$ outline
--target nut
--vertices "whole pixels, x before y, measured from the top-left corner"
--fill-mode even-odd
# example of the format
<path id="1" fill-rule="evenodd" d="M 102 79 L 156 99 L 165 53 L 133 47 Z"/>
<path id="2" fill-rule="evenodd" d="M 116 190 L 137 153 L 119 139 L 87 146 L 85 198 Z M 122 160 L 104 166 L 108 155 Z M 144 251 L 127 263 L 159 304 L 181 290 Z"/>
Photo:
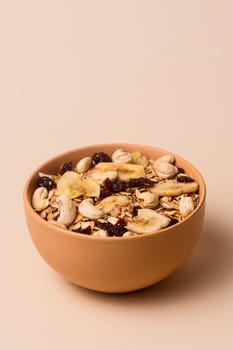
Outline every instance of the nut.
<path id="1" fill-rule="evenodd" d="M 167 179 L 173 177 L 177 174 L 178 170 L 175 166 L 169 163 L 160 161 L 161 162 L 155 162 L 154 165 L 155 170 L 158 176 L 162 179 Z"/>
<path id="2" fill-rule="evenodd" d="M 181 199 L 179 203 L 179 209 L 182 217 L 184 218 L 188 216 L 194 209 L 194 203 L 191 197 L 187 196 L 182 198 Z"/>
<path id="3" fill-rule="evenodd" d="M 132 159 L 131 163 L 143 166 L 143 169 L 144 167 L 145 169 L 148 164 L 148 159 L 144 154 L 143 156 L 140 152 L 136 151 L 131 153 Z"/>
<path id="4" fill-rule="evenodd" d="M 128 152 L 123 151 L 122 149 L 119 149 L 115 151 L 112 155 L 112 161 L 116 163 L 129 163 L 132 159 L 132 157 L 130 153 Z"/>
<path id="5" fill-rule="evenodd" d="M 74 202 L 70 198 L 68 195 L 64 194 L 62 195 L 60 195 L 57 199 L 57 203 L 58 203 L 60 215 L 59 216 L 57 222 L 66 226 L 70 225 L 74 220 L 76 216 L 76 208 Z"/>
<path id="6" fill-rule="evenodd" d="M 83 173 L 87 171 L 91 168 L 92 164 L 92 158 L 90 157 L 85 157 L 81 159 L 77 164 L 75 168 L 78 173 Z"/>
<path id="7" fill-rule="evenodd" d="M 156 160 L 156 163 L 167 163 L 174 164 L 175 160 L 174 156 L 170 154 L 166 154 L 168 155 L 165 155 L 161 157 Z"/>
<path id="8" fill-rule="evenodd" d="M 148 208 L 152 209 L 157 207 L 159 203 L 159 196 L 155 193 L 150 192 L 148 191 L 142 192 L 136 191 L 136 197 L 143 200 L 143 204 L 144 208 Z"/>
<path id="9" fill-rule="evenodd" d="M 49 203 L 48 196 L 48 190 L 44 187 L 38 187 L 34 192 L 32 198 L 32 204 L 33 208 L 37 211 L 40 211 L 48 207 Z"/>
<path id="10" fill-rule="evenodd" d="M 104 212 L 103 211 L 99 209 L 94 206 L 93 201 L 93 200 L 89 198 L 84 200 L 80 203 L 80 204 L 78 208 L 80 214 L 85 217 L 93 220 L 97 219 L 103 216 L 104 214 Z"/>

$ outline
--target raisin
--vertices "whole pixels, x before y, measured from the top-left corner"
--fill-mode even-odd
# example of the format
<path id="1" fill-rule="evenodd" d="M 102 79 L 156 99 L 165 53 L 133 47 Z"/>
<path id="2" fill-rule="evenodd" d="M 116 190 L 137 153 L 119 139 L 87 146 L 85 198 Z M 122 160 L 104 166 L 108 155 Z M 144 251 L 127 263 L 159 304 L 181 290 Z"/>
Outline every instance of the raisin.
<path id="1" fill-rule="evenodd" d="M 109 178 L 106 178 L 103 182 L 102 186 L 101 184 L 100 193 L 100 197 L 103 198 L 107 197 L 107 196 L 111 195 L 111 186 L 112 186 L 111 182 Z"/>
<path id="2" fill-rule="evenodd" d="M 68 162 L 64 163 L 60 169 L 59 174 L 63 175 L 65 172 L 70 171 L 72 170 L 73 166 L 72 162 Z"/>
<path id="3" fill-rule="evenodd" d="M 133 217 L 138 215 L 138 210 L 143 208 L 140 206 L 134 206 L 132 213 L 132 215 Z"/>
<path id="4" fill-rule="evenodd" d="M 100 162 L 110 162 L 112 161 L 110 156 L 106 153 L 102 152 L 97 152 L 99 153 L 96 153 L 92 155 L 92 159 L 96 164 Z"/>
<path id="5" fill-rule="evenodd" d="M 186 172 L 185 171 L 183 168 L 179 167 L 177 167 L 178 172 L 177 173 L 177 174 L 181 174 L 182 172 L 182 174 Z"/>
<path id="6" fill-rule="evenodd" d="M 38 187 L 45 187 L 48 191 L 52 189 L 55 185 L 54 181 L 48 177 L 47 176 L 43 176 L 39 178 L 37 182 Z"/>
<path id="7" fill-rule="evenodd" d="M 92 233 L 92 229 L 91 226 L 86 226 L 88 227 L 81 229 L 83 228 L 79 228 L 75 230 L 71 230 L 74 232 L 85 234 L 90 235 Z"/>
<path id="8" fill-rule="evenodd" d="M 127 186 L 128 188 L 137 187 L 152 187 L 154 185 L 154 181 L 153 181 L 149 179 L 144 177 L 142 177 L 138 178 L 129 180 L 128 184 L 127 182 Z"/>
<path id="9" fill-rule="evenodd" d="M 125 191 L 126 187 L 126 182 L 121 180 L 117 180 L 111 184 L 111 188 L 112 192 L 117 193 L 123 191 Z"/>
<path id="10" fill-rule="evenodd" d="M 124 219 L 118 219 L 117 223 L 114 226 L 112 223 L 108 222 L 96 222 L 95 226 L 96 225 L 99 228 L 104 230 L 107 231 L 109 236 L 115 236 L 119 237 L 123 235 L 127 230 L 125 227 L 126 225 L 126 223 Z"/>
<path id="11" fill-rule="evenodd" d="M 178 223 L 178 219 L 171 217 L 173 218 L 169 218 L 171 219 L 169 224 L 168 227 L 173 225 L 177 223 Z"/>
<path id="12" fill-rule="evenodd" d="M 181 176 L 183 175 L 177 177 L 177 181 L 183 183 L 187 183 L 194 182 L 194 179 L 191 178 L 187 176 Z"/>
<path id="13" fill-rule="evenodd" d="M 109 235 L 111 236 L 115 236 L 119 237 L 123 235 L 127 230 L 125 227 L 126 225 L 126 223 L 124 219 L 119 219 L 115 225 L 114 225 L 110 223 L 108 230 Z"/>

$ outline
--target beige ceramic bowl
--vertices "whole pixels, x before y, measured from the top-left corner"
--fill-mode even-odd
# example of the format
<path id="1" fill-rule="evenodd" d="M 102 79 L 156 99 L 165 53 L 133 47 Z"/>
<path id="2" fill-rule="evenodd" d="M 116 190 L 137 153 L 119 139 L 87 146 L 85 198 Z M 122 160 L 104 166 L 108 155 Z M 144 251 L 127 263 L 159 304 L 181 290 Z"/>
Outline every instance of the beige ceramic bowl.
<path id="1" fill-rule="evenodd" d="M 51 173 L 57 173 L 60 165 L 66 161 L 76 162 L 83 157 L 99 151 L 104 151 L 110 154 L 115 150 L 119 148 L 129 151 L 140 151 L 153 160 L 169 152 L 157 148 L 139 145 L 125 144 L 106 144 L 102 145 L 95 145 L 77 149 L 59 155 L 46 162 L 34 171 L 25 184 L 24 193 L 24 202 L 26 218 L 31 237 L 39 253 L 51 267 L 66 279 L 78 285 L 97 291 L 116 293 L 132 291 L 149 286 L 165 278 L 177 269 L 190 255 L 198 239 L 204 219 L 205 195 L 205 184 L 201 175 L 190 163 L 175 154 L 177 165 L 184 168 L 189 176 L 193 178 L 199 183 L 200 193 L 200 201 L 198 206 L 192 214 L 182 222 L 153 234 L 144 235 L 133 237 L 97 237 L 79 234 L 53 226 L 41 218 L 31 207 L 31 198 L 35 185 L 38 172 Z"/>

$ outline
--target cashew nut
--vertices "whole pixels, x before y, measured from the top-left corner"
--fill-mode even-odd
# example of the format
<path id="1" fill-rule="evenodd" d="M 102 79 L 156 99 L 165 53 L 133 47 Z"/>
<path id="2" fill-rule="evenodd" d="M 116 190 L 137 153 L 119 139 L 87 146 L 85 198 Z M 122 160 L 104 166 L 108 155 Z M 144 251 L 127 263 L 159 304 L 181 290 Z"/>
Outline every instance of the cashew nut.
<path id="1" fill-rule="evenodd" d="M 87 171 L 91 168 L 92 164 L 92 158 L 90 157 L 85 157 L 81 159 L 77 164 L 75 168 L 78 173 L 83 173 Z"/>
<path id="2" fill-rule="evenodd" d="M 32 204 L 33 208 L 37 211 L 40 211 L 48 207 L 49 203 L 48 196 L 48 190 L 44 187 L 38 187 L 34 192 L 32 198 Z"/>
<path id="3" fill-rule="evenodd" d="M 76 216 L 76 208 L 74 203 L 67 194 L 62 194 L 57 198 L 57 202 L 59 206 L 60 215 L 59 216 L 57 222 L 66 226 L 71 224 L 74 220 Z"/>
<path id="4" fill-rule="evenodd" d="M 155 170 L 158 176 L 162 179 L 167 179 L 173 177 L 177 174 L 178 171 L 176 167 L 172 164 L 164 162 L 157 162 L 159 163 L 155 163 Z"/>
<path id="5" fill-rule="evenodd" d="M 132 157 L 130 153 L 128 152 L 123 151 L 122 149 L 119 149 L 115 151 L 112 155 L 112 161 L 116 163 L 129 163 L 132 159 Z"/>
<path id="6" fill-rule="evenodd" d="M 175 160 L 174 156 L 168 154 L 157 159 L 156 161 L 152 162 L 152 166 L 153 166 L 158 176 L 162 179 L 166 179 L 174 177 L 177 174 L 178 170 L 176 166 L 172 164 L 173 162 L 174 164 Z"/>
<path id="7" fill-rule="evenodd" d="M 93 200 L 89 198 L 84 200 L 80 203 L 78 210 L 79 209 L 80 214 L 85 217 L 91 219 L 97 219 L 103 216 L 104 215 L 103 211 L 99 209 L 94 206 L 93 201 Z"/>
<path id="8" fill-rule="evenodd" d="M 157 207 L 159 203 L 159 197 L 156 193 L 148 192 L 150 191 L 141 192 L 137 191 L 136 194 L 139 199 L 143 199 L 143 204 L 144 208 L 148 208 L 152 209 Z"/>
<path id="9" fill-rule="evenodd" d="M 179 209 L 181 214 L 183 218 L 187 217 L 194 209 L 194 205 L 193 201 L 191 197 L 185 197 L 181 198 L 181 199 L 179 203 Z"/>
<path id="10" fill-rule="evenodd" d="M 169 154 L 168 154 L 166 155 L 165 155 L 161 157 L 156 160 L 156 163 L 162 162 L 165 163 L 163 162 L 167 163 L 174 164 L 175 160 L 174 156 Z"/>

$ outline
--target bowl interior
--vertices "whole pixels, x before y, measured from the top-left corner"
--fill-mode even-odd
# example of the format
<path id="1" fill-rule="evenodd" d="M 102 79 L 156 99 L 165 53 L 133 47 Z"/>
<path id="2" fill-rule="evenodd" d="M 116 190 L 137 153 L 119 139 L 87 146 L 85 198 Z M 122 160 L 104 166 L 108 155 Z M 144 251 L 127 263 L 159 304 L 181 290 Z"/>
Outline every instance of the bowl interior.
<path id="1" fill-rule="evenodd" d="M 188 161 L 177 155 L 172 152 L 153 147 L 134 144 L 117 143 L 113 144 L 104 144 L 92 145 L 67 151 L 48 160 L 35 169 L 26 182 L 24 189 L 24 200 L 26 208 L 30 211 L 32 215 L 36 215 L 40 220 L 45 221 L 37 215 L 31 206 L 31 200 L 32 194 L 36 186 L 36 182 L 38 178 L 38 173 L 42 172 L 50 174 L 54 174 L 58 173 L 61 165 L 66 162 L 71 161 L 74 165 L 82 158 L 87 156 L 91 156 L 93 153 L 103 151 L 107 153 L 111 154 L 117 149 L 123 149 L 130 152 L 139 151 L 144 154 L 150 159 L 156 159 L 168 153 L 174 155 L 176 161 L 176 165 L 185 169 L 187 175 L 193 178 L 198 182 L 199 186 L 199 191 L 200 197 L 199 204 L 191 215 L 187 217 L 184 221 L 189 219 L 198 209 L 203 203 L 205 199 L 206 192 L 205 183 L 199 171 Z M 56 228 L 71 234 L 68 230 L 64 230 L 60 228 Z M 90 238 L 89 236 L 85 235 L 85 237 Z M 176 225 L 182 224 L 181 222 Z M 161 230 L 165 231 L 166 229 Z"/>

